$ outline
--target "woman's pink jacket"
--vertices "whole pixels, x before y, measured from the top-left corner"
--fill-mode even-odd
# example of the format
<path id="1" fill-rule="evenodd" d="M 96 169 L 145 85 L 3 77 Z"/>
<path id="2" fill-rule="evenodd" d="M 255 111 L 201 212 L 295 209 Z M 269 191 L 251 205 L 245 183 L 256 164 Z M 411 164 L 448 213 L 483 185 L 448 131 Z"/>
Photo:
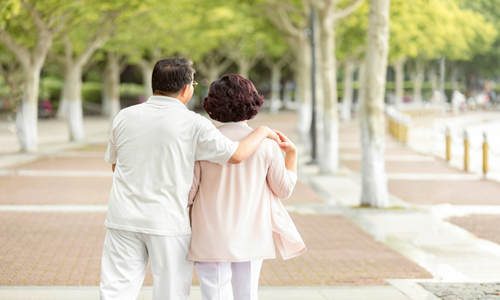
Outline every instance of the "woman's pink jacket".
<path id="1" fill-rule="evenodd" d="M 206 261 L 235 262 L 275 258 L 275 245 L 283 259 L 287 259 L 298 256 L 306 251 L 305 245 L 286 209 L 279 199 L 287 199 L 293 191 L 297 178 L 293 172 L 286 170 L 283 155 L 276 142 L 266 139 L 253 155 L 240 164 L 228 164 L 224 166 L 201 160 L 195 164 L 193 185 L 189 195 L 190 203 L 193 203 L 191 215 L 192 229 L 192 238 L 189 259 L 193 261 Z M 224 123 L 219 129 L 223 134 L 233 140 L 238 141 L 246 137 L 253 130 L 244 122 Z"/>

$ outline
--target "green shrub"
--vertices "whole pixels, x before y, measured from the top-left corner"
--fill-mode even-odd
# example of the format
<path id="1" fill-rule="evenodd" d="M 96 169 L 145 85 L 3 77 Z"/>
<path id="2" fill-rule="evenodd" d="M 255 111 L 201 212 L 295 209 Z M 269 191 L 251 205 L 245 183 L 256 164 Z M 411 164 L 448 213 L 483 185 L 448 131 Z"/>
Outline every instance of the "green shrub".
<path id="1" fill-rule="evenodd" d="M 124 83 L 120 84 L 120 98 L 138 98 L 145 95 L 145 88 L 143 85 L 134 83 Z"/>
<path id="2" fill-rule="evenodd" d="M 63 81 L 59 78 L 55 77 L 45 77 L 41 80 L 40 93 L 40 98 L 45 99 L 50 99 L 52 103 L 55 99 L 55 101 L 59 101 L 62 90 L 63 85 Z"/>
<path id="3" fill-rule="evenodd" d="M 86 101 L 98 104 L 100 104 L 102 100 L 102 83 L 98 82 L 84 82 L 82 86 L 82 101 Z"/>

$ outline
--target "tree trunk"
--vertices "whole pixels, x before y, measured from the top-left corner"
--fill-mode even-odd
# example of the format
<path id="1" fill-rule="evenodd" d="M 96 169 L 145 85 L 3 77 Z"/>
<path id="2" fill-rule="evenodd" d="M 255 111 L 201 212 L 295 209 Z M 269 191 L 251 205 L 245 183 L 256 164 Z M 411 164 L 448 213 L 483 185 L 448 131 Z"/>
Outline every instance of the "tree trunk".
<path id="1" fill-rule="evenodd" d="M 354 60 L 349 59 L 344 62 L 344 69 L 343 92 L 343 96 L 341 116 L 344 121 L 348 121 L 351 120 L 351 115 L 353 96 L 353 78 L 355 67 Z"/>
<path id="2" fill-rule="evenodd" d="M 309 133 L 311 122 L 311 49 L 306 36 L 301 39 L 296 39 L 294 55 L 296 59 L 296 64 L 294 69 L 295 73 L 296 93 L 296 97 L 299 103 L 298 111 L 297 130 L 300 141 L 308 146 L 309 137 Z"/>
<path id="3" fill-rule="evenodd" d="M 151 96 L 153 92 L 152 89 L 152 75 L 154 67 L 154 63 L 149 62 L 145 61 L 143 61 L 138 65 L 140 66 L 143 79 L 144 89 L 145 87 L 145 96 L 147 97 Z"/>
<path id="4" fill-rule="evenodd" d="M 399 59 L 394 63 L 395 79 L 395 95 L 396 105 L 398 106 L 402 105 L 404 96 L 404 66 L 406 59 L 402 58 L 403 59 Z"/>
<path id="5" fill-rule="evenodd" d="M 446 102 L 445 85 L 445 78 L 446 70 L 445 59 L 444 57 L 440 59 L 440 76 L 439 85 L 440 101 L 441 103 L 445 103 Z"/>
<path id="6" fill-rule="evenodd" d="M 389 30 L 389 0 L 371 0 L 369 17 L 367 46 L 366 67 L 366 73 L 364 77 L 364 95 L 361 106 L 361 125 L 362 161 L 362 187 L 361 204 L 376 207 L 387 207 L 389 203 L 384 161 L 384 146 L 385 128 L 384 105 L 384 97 L 386 78 L 388 46 Z"/>
<path id="7" fill-rule="evenodd" d="M 433 92 L 438 90 L 438 80 L 437 73 L 435 68 L 431 66 L 428 71 L 429 78 L 430 84 L 431 82 L 431 87 Z"/>
<path id="8" fill-rule="evenodd" d="M 424 79 L 425 69 L 424 64 L 421 60 L 417 60 L 416 63 L 416 67 L 414 75 L 414 88 L 413 86 L 414 92 L 413 91 L 414 100 L 412 101 L 421 102 L 423 101 L 422 92 L 422 86 Z"/>
<path id="9" fill-rule="evenodd" d="M 458 68 L 455 66 L 451 66 L 451 71 L 450 78 L 451 84 L 453 91 L 455 91 L 459 90 L 458 81 Z"/>
<path id="10" fill-rule="evenodd" d="M 38 98 L 40 75 L 41 67 L 28 66 L 23 69 L 24 77 L 23 97 L 18 109 L 16 117 L 17 135 L 23 152 L 33 152 L 37 151 L 38 145 L 38 129 L 37 125 L 38 113 Z"/>
<path id="11" fill-rule="evenodd" d="M 67 118 L 69 128 L 70 138 L 71 141 L 82 141 L 85 137 L 83 125 L 82 98 L 81 100 L 82 90 L 82 67 L 78 64 L 68 64 L 65 71 L 62 95 L 61 101 L 62 103 L 66 102 L 66 110 L 64 113 Z"/>
<path id="12" fill-rule="evenodd" d="M 241 58 L 236 61 L 238 68 L 239 75 L 245 78 L 249 79 L 249 72 L 251 67 L 250 63 L 247 59 L 243 58 Z"/>
<path id="13" fill-rule="evenodd" d="M 219 69 L 216 64 L 210 64 L 208 67 L 207 78 L 208 76 L 209 85 L 213 82 L 217 80 L 218 79 L 220 70 Z"/>
<path id="14" fill-rule="evenodd" d="M 280 95 L 281 86 L 280 82 L 281 78 L 281 66 L 278 64 L 274 63 L 271 67 L 271 96 L 270 111 L 273 113 L 277 113 L 281 106 Z"/>
<path id="15" fill-rule="evenodd" d="M 431 84 L 432 94 L 430 103 L 439 103 L 441 98 L 439 91 L 438 84 L 438 78 L 437 74 L 436 69 L 435 67 L 431 65 L 428 72 L 429 78 L 429 80 Z"/>
<path id="16" fill-rule="evenodd" d="M 111 120 L 117 113 L 120 109 L 120 92 L 119 87 L 120 81 L 120 68 L 119 57 L 116 53 L 108 52 L 107 57 L 107 63 L 105 69 L 104 75 L 103 96 L 102 106 L 103 110 L 103 115 L 109 116 Z"/>
<path id="17" fill-rule="evenodd" d="M 339 161 L 338 154 L 338 111 L 336 67 L 335 46 L 335 31 L 334 27 L 333 16 L 320 16 L 320 36 L 321 62 L 320 66 L 323 100 L 323 141 L 322 150 L 319 155 L 320 167 L 321 172 L 329 174 L 334 173 L 338 170 Z"/>

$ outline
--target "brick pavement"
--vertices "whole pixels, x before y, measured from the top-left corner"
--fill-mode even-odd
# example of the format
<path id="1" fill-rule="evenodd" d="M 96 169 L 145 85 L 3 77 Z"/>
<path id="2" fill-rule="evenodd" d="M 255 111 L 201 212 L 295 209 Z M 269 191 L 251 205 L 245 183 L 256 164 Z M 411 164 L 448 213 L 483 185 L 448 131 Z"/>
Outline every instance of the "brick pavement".
<path id="1" fill-rule="evenodd" d="M 458 205 L 500 205 L 500 183 L 487 180 L 470 180 L 466 179 L 444 180 L 439 180 L 439 174 L 460 176 L 470 174 L 450 166 L 444 161 L 437 158 L 433 161 L 424 160 L 407 160 L 401 159 L 386 160 L 385 164 L 387 173 L 402 173 L 415 175 L 417 178 L 419 174 L 432 174 L 436 176 L 436 180 L 389 179 L 388 184 L 389 192 L 403 200 L 411 203 L 431 205 L 446 203 Z M 351 155 L 360 153 L 359 142 L 359 129 L 356 123 L 350 123 L 340 127 L 340 144 L 341 164 L 355 172 L 361 172 L 361 157 L 349 157 L 349 160 L 341 157 L 346 154 Z M 386 135 L 386 156 L 409 155 L 421 155 L 394 140 L 394 139 Z M 342 146 L 354 142 L 358 143 L 350 147 Z"/>
<path id="2" fill-rule="evenodd" d="M 104 152 L 98 152 L 90 156 L 85 154 L 85 153 L 68 156 L 53 156 L 43 157 L 35 161 L 10 167 L 9 169 L 14 170 L 61 170 L 84 171 L 111 171 L 110 165 L 104 161 Z"/>
<path id="3" fill-rule="evenodd" d="M 61 285 L 94 286 L 98 284 L 100 271 L 100 258 L 105 230 L 103 224 L 105 213 L 42 213 L 10 212 L 0 214 L 0 223 L 4 225 L 0 235 L 0 286 L 44 286 Z M 265 261 L 262 273 L 261 284 L 270 286 L 325 285 L 384 285 L 384 278 L 429 278 L 431 274 L 383 244 L 375 240 L 346 218 L 338 215 L 326 216 L 291 214 L 308 247 L 308 252 L 301 257 L 286 261 L 279 259 Z M 144 284 L 151 285 L 151 277 L 149 273 Z"/>
<path id="4" fill-rule="evenodd" d="M 452 174 L 457 174 L 457 170 L 439 161 L 386 161 L 385 163 L 386 171 L 390 173 L 429 173 Z M 348 168 L 359 173 L 361 169 L 361 161 L 358 159 L 341 159 L 341 163 Z"/>
<path id="5" fill-rule="evenodd" d="M 103 225 L 104 213 L 1 212 L 0 223 L 6 226 L 0 233 L 0 285 L 96 285 L 99 277 L 99 260 L 105 230 Z M 304 256 L 284 262 L 279 259 L 264 263 L 261 284 L 266 285 L 385 285 L 384 278 L 429 278 L 430 274 L 409 260 L 383 244 L 378 242 L 346 218 L 338 215 L 308 215 L 292 214 L 309 250 Z M 112 177 L 49 176 L 10 176 L 0 176 L 0 190 L 7 192 L 0 194 L 0 204 L 106 204 Z M 34 162 L 10 168 L 43 171 L 105 171 L 110 169 L 96 153 L 104 153 L 106 145 L 96 144 L 74 151 L 69 155 L 59 155 L 44 157 Z M 295 125 L 293 113 L 285 113 L 277 115 L 259 115 L 252 125 L 268 124 L 292 137 Z M 307 185 L 299 183 L 291 199 L 284 203 L 299 203 L 322 202 L 321 198 Z M 151 278 L 149 274 L 145 282 L 151 285 Z M 81 155 L 74 153 L 80 151 Z"/>
<path id="6" fill-rule="evenodd" d="M 35 176 L 0 176 L 0 204 L 21 205 L 56 204 L 62 204 L 66 205 L 75 204 L 106 204 L 111 186 L 111 177 L 57 177 Z"/>
<path id="7" fill-rule="evenodd" d="M 394 195 L 406 201 L 414 203 L 432 205 L 446 203 L 458 205 L 500 205 L 500 183 L 481 180 L 420 180 L 416 181 L 410 180 L 389 180 L 389 191 Z"/>
<path id="8" fill-rule="evenodd" d="M 476 214 L 462 217 L 453 217 L 448 219 L 448 221 L 465 229 L 472 233 L 476 236 L 483 239 L 489 240 L 496 243 L 500 244 L 500 215 L 492 215 Z"/>

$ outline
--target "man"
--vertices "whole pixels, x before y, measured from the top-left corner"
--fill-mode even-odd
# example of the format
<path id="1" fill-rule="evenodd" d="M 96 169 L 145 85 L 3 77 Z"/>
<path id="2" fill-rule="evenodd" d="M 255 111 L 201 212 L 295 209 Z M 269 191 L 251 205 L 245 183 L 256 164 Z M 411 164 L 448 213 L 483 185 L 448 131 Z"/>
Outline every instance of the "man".
<path id="1" fill-rule="evenodd" d="M 226 163 L 239 163 L 251 155 L 265 138 L 272 138 L 279 143 L 279 137 L 269 128 L 261 126 L 239 143 L 232 141 L 221 134 L 209 120 L 187 109 L 184 105 L 192 98 L 194 87 L 194 71 L 189 61 L 182 58 L 162 59 L 155 64 L 152 78 L 153 95 L 144 103 L 124 109 L 117 114 L 113 121 L 106 158 L 113 168 L 113 183 L 110 194 L 108 214 L 105 223 L 107 229 L 102 258 L 100 291 L 101 299 L 136 299 L 141 288 L 149 259 L 154 281 L 153 299 L 188 299 L 192 276 L 193 264 L 187 260 L 191 233 L 188 210 L 188 195 L 193 179 L 194 161 L 199 160 L 208 160 L 222 165 Z"/>

